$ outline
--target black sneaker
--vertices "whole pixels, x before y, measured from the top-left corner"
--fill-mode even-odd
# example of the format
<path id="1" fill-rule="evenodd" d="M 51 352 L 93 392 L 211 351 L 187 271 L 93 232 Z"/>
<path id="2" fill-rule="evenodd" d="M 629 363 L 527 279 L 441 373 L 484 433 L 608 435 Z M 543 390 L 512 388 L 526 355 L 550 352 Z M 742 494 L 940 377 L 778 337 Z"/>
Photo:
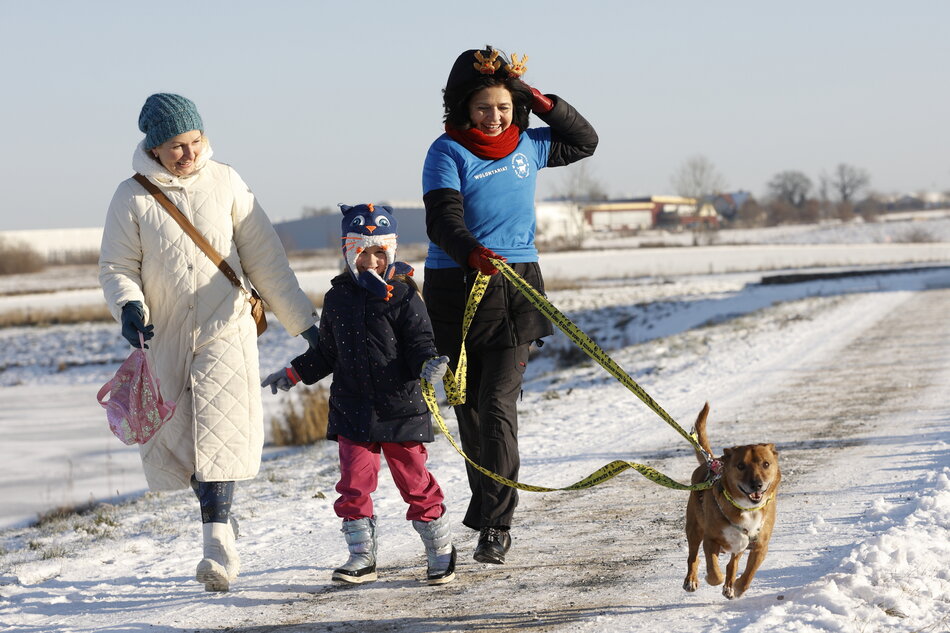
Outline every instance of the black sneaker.
<path id="1" fill-rule="evenodd" d="M 511 545 L 511 538 L 508 531 L 493 527 L 483 527 L 480 532 L 478 543 L 473 557 L 477 562 L 496 564 L 505 564 L 505 556 Z"/>

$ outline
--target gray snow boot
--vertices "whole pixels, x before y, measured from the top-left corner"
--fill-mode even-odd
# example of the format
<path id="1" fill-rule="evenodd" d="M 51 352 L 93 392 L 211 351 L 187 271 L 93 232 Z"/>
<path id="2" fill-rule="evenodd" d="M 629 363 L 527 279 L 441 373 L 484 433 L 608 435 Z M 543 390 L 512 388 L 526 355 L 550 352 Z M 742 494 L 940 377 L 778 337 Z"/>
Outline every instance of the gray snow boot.
<path id="1" fill-rule="evenodd" d="M 332 575 L 332 580 L 356 584 L 371 582 L 377 580 L 376 561 L 377 544 L 376 533 L 376 517 L 348 521 L 344 520 L 342 529 L 350 554 L 349 558 L 345 564 L 335 570 Z"/>
<path id="2" fill-rule="evenodd" d="M 443 515 L 438 519 L 428 522 L 412 520 L 413 527 L 420 535 L 425 546 L 427 558 L 427 581 L 429 585 L 438 585 L 451 582 L 455 577 L 456 550 L 452 543 L 450 527 L 447 516 Z"/>

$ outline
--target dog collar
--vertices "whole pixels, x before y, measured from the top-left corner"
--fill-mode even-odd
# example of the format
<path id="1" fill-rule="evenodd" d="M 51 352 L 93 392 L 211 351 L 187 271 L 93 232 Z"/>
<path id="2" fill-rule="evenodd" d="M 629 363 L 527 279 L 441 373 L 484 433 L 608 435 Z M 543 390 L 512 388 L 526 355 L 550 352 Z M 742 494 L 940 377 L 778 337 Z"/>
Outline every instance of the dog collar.
<path id="1" fill-rule="evenodd" d="M 732 527 L 749 538 L 750 544 L 756 540 L 758 534 L 752 535 L 748 529 L 733 522 L 724 511 L 716 495 L 712 494 L 714 500 L 723 517 L 727 520 Z"/>
<path id="2" fill-rule="evenodd" d="M 725 486 L 720 486 L 723 496 L 729 501 L 731 505 L 743 512 L 748 511 L 756 511 L 764 508 L 772 501 L 774 494 L 769 495 L 763 503 L 754 507 L 749 508 L 739 505 L 731 496 Z"/>

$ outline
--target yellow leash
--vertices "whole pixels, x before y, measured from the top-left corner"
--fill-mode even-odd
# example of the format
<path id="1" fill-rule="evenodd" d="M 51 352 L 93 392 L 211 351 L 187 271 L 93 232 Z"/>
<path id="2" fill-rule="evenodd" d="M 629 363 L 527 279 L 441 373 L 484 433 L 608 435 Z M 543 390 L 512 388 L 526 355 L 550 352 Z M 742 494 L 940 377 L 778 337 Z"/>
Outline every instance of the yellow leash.
<path id="1" fill-rule="evenodd" d="M 588 336 L 542 295 L 504 262 L 492 259 L 492 262 L 505 277 L 544 315 L 580 348 L 633 393 L 662 419 L 670 425 L 692 445 L 701 454 L 706 455 L 706 451 L 699 445 L 697 438 L 686 431 L 657 403 L 603 350 Z M 707 455 L 707 460 L 712 457 Z"/>
<path id="2" fill-rule="evenodd" d="M 450 405 L 460 405 L 465 403 L 466 397 L 467 356 L 466 352 L 465 341 L 467 334 L 475 313 L 489 283 L 490 277 L 479 273 L 467 300 L 463 315 L 462 326 L 462 340 L 456 372 L 448 368 L 443 379 L 447 400 Z M 430 410 L 434 409 L 430 405 Z M 439 410 L 436 405 L 435 410 Z"/>
<path id="3" fill-rule="evenodd" d="M 713 458 L 699 445 L 696 437 L 683 429 L 625 372 L 601 348 L 562 313 L 504 262 L 493 258 L 492 263 L 537 308 L 576 344 L 623 384 L 684 437 L 709 461 Z M 621 460 L 611 462 L 584 478 L 566 487 L 556 488 L 524 484 L 506 478 L 480 466 L 469 457 L 451 435 L 440 412 L 433 385 L 422 379 L 423 397 L 440 430 L 459 454 L 478 471 L 498 482 L 517 489 L 534 492 L 545 492 L 586 489 L 605 482 L 625 470 L 632 469 L 658 484 L 677 490 L 701 490 L 711 488 L 714 478 L 692 485 L 682 484 L 647 465 Z M 462 322 L 462 342 L 456 371 L 448 370 L 443 380 L 448 402 L 452 405 L 464 404 L 466 393 L 467 358 L 464 342 L 475 313 L 488 285 L 489 277 L 479 273 L 467 300 Z"/>

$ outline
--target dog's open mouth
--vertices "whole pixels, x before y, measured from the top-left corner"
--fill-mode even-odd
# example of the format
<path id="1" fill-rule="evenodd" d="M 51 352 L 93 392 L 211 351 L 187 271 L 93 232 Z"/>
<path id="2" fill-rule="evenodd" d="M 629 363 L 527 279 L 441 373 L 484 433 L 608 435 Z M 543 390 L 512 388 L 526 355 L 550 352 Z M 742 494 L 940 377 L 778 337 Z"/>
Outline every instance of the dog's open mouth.
<path id="1" fill-rule="evenodd" d="M 753 504 L 758 505 L 763 501 L 767 488 L 763 489 L 758 486 L 750 486 L 740 482 L 738 486 L 739 491 L 747 497 Z M 749 488 L 754 488 L 760 488 L 759 490 L 754 490 L 750 491 Z"/>

